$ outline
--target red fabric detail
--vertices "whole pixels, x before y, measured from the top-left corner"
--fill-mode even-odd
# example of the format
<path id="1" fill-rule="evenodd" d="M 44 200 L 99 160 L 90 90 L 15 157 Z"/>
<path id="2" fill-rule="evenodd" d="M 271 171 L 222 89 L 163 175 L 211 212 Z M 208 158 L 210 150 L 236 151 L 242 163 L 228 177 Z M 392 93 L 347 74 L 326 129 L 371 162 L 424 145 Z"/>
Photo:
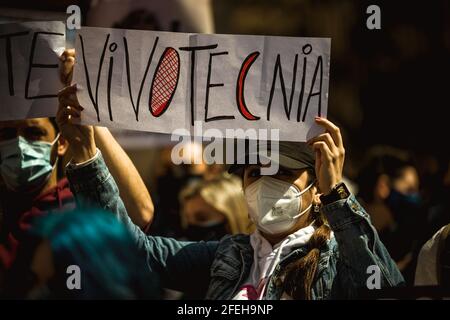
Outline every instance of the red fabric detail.
<path id="1" fill-rule="evenodd" d="M 7 244 L 0 244 L 0 262 L 7 268 L 9 268 L 15 259 L 20 242 L 29 229 L 31 228 L 33 219 L 44 216 L 50 213 L 58 213 L 71 210 L 75 208 L 74 196 L 70 190 L 67 178 L 62 178 L 55 187 L 40 195 L 31 201 L 31 207 L 16 213 L 14 213 L 17 217 L 17 223 L 11 227 L 11 229 L 8 234 Z M 3 214 L 7 215 L 8 211 Z"/>

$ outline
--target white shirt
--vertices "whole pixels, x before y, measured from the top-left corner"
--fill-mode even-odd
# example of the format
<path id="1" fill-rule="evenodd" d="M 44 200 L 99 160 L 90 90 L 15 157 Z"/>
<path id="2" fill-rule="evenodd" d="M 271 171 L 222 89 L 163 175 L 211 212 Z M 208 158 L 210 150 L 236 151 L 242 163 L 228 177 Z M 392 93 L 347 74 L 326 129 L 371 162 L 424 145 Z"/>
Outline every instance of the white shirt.
<path id="1" fill-rule="evenodd" d="M 415 286 L 429 286 L 438 285 L 437 270 L 437 262 L 438 248 L 442 232 L 445 226 L 433 235 L 433 237 L 424 244 L 419 254 L 417 264 L 415 276 Z"/>
<path id="2" fill-rule="evenodd" d="M 295 249 L 305 245 L 309 241 L 315 230 L 312 224 L 304 228 L 300 229 L 286 237 L 286 238 L 273 246 L 262 236 L 258 230 L 250 235 L 250 242 L 254 251 L 254 258 L 249 277 L 245 283 L 233 299 L 236 300 L 259 300 L 263 299 L 265 295 L 265 291 L 268 280 L 273 273 L 276 267 L 281 260 Z"/>

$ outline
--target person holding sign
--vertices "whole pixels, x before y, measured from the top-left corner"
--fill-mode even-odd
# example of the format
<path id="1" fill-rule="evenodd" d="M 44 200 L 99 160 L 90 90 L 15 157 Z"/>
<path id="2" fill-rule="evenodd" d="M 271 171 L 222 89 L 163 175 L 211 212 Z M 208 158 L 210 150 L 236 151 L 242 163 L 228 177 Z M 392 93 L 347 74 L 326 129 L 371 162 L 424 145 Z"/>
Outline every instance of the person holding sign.
<path id="1" fill-rule="evenodd" d="M 0 244 L 1 262 L 7 269 L 14 260 L 19 243 L 24 239 L 34 217 L 44 215 L 50 212 L 70 210 L 74 208 L 73 195 L 70 191 L 67 179 L 58 177 L 57 167 L 68 150 L 69 144 L 58 132 L 58 128 L 55 122 L 48 118 L 37 118 L 33 119 L 0 122 L 0 201 L 3 220 Z"/>
<path id="2" fill-rule="evenodd" d="M 261 165 L 234 165 L 230 169 L 243 175 L 243 187 L 251 218 L 258 229 L 251 235 L 239 235 L 227 236 L 218 242 L 184 242 L 168 238 L 147 236 L 131 222 L 119 194 L 117 186 L 106 166 L 101 153 L 96 147 L 93 127 L 75 125 L 73 120 L 81 117 L 82 109 L 74 95 L 76 88 L 72 86 L 64 89 L 59 94 L 60 104 L 57 117 L 58 124 L 64 137 L 69 140 L 77 154 L 67 168 L 67 174 L 76 199 L 83 199 L 91 204 L 111 211 L 131 229 L 135 236 L 137 246 L 147 254 L 148 268 L 159 273 L 165 287 L 212 299 L 341 299 L 357 297 L 359 289 L 398 286 L 404 282 L 401 274 L 382 243 L 370 221 L 369 216 L 342 182 L 342 171 L 344 160 L 344 147 L 339 128 L 325 118 L 317 118 L 315 122 L 327 131 L 310 140 L 308 144 L 280 143 L 280 169 L 275 176 L 260 176 Z"/>
<path id="3" fill-rule="evenodd" d="M 75 208 L 75 202 L 67 180 L 58 168 L 62 168 L 64 157 L 76 154 L 76 150 L 72 150 L 67 140 L 60 135 L 59 129 L 53 118 L 36 118 L 32 119 L 9 121 L 0 121 L 0 211 L 3 217 L 0 230 L 0 265 L 7 270 L 14 261 L 20 242 L 25 239 L 33 221 L 37 217 L 46 215 L 50 213 L 67 211 Z M 144 230 L 149 227 L 153 216 L 153 204 L 145 185 L 131 161 L 123 150 L 115 140 L 107 128 L 96 127 L 96 142 L 103 151 L 106 159 L 118 182 L 130 213 L 134 222 Z M 74 50 L 66 50 L 61 56 L 60 72 L 61 82 L 65 84 L 70 84 L 72 77 L 72 69 L 74 62 Z"/>

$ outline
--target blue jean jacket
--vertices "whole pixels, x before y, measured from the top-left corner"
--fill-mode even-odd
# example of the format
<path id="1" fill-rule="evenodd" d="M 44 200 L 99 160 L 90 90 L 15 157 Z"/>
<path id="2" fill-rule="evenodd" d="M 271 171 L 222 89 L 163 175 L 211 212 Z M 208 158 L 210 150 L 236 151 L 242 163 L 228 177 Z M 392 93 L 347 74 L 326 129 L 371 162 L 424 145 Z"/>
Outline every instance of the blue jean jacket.
<path id="1" fill-rule="evenodd" d="M 113 213 L 127 226 L 135 237 L 139 248 L 145 251 L 149 271 L 158 273 L 165 287 L 210 299 L 231 299 L 248 278 L 253 260 L 253 252 L 248 235 L 225 236 L 220 242 L 186 242 L 169 238 L 149 236 L 131 222 L 119 194 L 118 188 L 101 155 L 96 160 L 81 168 L 67 167 L 67 174 L 71 187 L 79 206 L 100 207 Z M 373 274 L 367 271 L 369 266 L 378 266 L 380 273 L 381 287 L 390 287 L 399 285 L 404 283 L 403 277 L 372 226 L 368 215 L 352 194 L 349 198 L 324 206 L 323 211 L 335 236 L 321 250 L 316 280 L 313 285 L 312 294 L 313 299 L 340 299 L 357 298 L 358 289 L 366 288 L 367 279 Z M 306 254 L 303 247 L 293 251 L 279 263 L 269 281 L 266 295 L 266 299 L 280 299 L 283 292 L 279 279 L 286 265 Z"/>

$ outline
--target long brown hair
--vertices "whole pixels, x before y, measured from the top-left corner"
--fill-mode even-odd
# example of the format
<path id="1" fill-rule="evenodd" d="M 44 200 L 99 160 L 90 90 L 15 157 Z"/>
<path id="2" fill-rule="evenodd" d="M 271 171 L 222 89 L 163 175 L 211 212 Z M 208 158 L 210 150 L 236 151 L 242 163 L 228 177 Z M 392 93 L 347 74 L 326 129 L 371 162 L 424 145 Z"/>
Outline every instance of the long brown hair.
<path id="1" fill-rule="evenodd" d="M 311 220 L 315 220 L 314 224 L 316 228 L 307 245 L 309 249 L 308 253 L 302 258 L 288 264 L 284 273 L 284 282 L 283 280 L 284 291 L 294 299 L 299 300 L 311 300 L 311 288 L 316 276 L 320 255 L 320 251 L 330 237 L 331 231 L 322 213 L 318 213 L 312 212 L 311 216 Z"/>

